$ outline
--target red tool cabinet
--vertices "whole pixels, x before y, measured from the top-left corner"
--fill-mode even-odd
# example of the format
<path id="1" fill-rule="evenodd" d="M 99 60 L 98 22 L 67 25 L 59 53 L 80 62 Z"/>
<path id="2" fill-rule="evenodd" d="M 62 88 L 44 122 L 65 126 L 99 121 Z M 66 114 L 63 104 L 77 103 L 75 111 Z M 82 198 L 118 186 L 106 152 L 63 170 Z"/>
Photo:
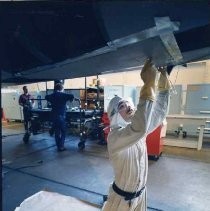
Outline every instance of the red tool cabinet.
<path id="1" fill-rule="evenodd" d="M 158 127 L 155 130 L 147 136 L 146 140 L 148 156 L 156 160 L 158 160 L 158 159 L 161 154 L 163 150 L 163 138 L 161 137 L 162 135 L 161 136 L 162 125 Z"/>
<path id="2" fill-rule="evenodd" d="M 104 141 L 107 142 L 107 138 L 108 134 L 110 131 L 110 126 L 109 128 L 110 122 L 108 116 L 108 114 L 107 113 L 103 113 L 102 120 L 103 126 L 104 130 L 103 128 L 104 136 Z"/>

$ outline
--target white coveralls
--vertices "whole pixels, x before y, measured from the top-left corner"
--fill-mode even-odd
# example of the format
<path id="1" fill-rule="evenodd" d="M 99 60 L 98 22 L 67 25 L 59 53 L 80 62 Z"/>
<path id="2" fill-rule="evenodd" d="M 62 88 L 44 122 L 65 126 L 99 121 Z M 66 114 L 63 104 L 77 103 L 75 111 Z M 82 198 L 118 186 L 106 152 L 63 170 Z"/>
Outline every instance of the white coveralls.
<path id="1" fill-rule="evenodd" d="M 113 167 L 115 176 L 114 180 L 116 185 L 121 189 L 128 192 L 134 192 L 139 190 L 146 185 L 147 180 L 148 164 L 148 160 L 146 142 L 146 136 L 159 126 L 163 121 L 166 116 L 167 110 L 168 110 L 169 92 L 168 90 L 164 90 L 159 92 L 156 97 L 155 101 L 140 99 L 138 104 L 137 109 L 129 124 L 125 128 L 117 126 L 113 127 L 108 136 L 108 147 L 109 157 Z M 109 192 L 108 198 L 104 205 L 102 209 L 104 211 L 143 211 L 147 209 L 146 194 L 146 187 L 139 197 L 132 199 L 130 207 L 128 202 L 123 197 L 114 192 L 111 184 Z M 117 113 L 113 115 L 120 115 Z M 117 119 L 113 117 L 112 119 Z"/>

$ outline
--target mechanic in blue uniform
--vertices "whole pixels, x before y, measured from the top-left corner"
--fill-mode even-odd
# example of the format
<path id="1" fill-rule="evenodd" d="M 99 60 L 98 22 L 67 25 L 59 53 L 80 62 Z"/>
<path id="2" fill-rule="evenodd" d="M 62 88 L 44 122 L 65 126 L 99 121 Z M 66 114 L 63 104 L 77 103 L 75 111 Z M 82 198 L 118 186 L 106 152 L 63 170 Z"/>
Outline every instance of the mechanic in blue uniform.
<path id="1" fill-rule="evenodd" d="M 64 89 L 62 84 L 61 83 L 57 83 L 55 86 L 54 94 L 46 95 L 45 99 L 51 103 L 52 109 L 53 124 L 55 132 L 55 139 L 58 151 L 62 151 L 66 150 L 64 146 L 66 130 L 66 124 L 65 120 L 66 114 L 66 105 L 67 101 L 73 101 L 74 97 L 74 95 L 65 93 L 63 91 Z"/>

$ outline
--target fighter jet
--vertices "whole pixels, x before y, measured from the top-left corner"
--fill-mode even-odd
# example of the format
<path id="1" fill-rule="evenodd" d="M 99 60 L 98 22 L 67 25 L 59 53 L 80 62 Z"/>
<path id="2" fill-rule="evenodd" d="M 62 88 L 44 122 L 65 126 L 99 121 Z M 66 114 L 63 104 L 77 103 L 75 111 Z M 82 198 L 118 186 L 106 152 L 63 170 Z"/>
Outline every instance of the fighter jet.
<path id="1" fill-rule="evenodd" d="M 97 75 L 125 71 L 130 71 L 138 69 L 142 66 L 146 58 L 151 57 L 156 66 L 167 66 L 172 67 L 176 65 L 185 65 L 186 63 L 208 59 L 210 58 L 210 1 L 184 1 L 166 0 L 132 1 L 127 1 L 38 1 L 24 1 L 0 2 L 0 41 L 1 45 L 0 52 L 0 66 L 3 83 L 20 83 L 44 81 Z"/>

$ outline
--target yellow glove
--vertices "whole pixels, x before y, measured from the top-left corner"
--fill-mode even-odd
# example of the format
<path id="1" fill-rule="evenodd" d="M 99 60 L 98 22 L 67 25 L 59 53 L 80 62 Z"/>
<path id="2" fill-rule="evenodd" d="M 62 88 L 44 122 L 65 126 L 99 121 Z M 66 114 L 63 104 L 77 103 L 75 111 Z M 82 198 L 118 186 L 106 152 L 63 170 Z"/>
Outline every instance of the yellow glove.
<path id="1" fill-rule="evenodd" d="M 157 74 L 157 70 L 153 65 L 151 59 L 147 59 L 141 72 L 141 77 L 144 83 L 144 85 L 141 90 L 140 93 L 140 99 L 149 100 L 154 101 L 155 99 L 155 82 Z"/>
<path id="2" fill-rule="evenodd" d="M 163 91 L 170 90 L 171 88 L 171 86 L 168 78 L 168 74 L 166 70 L 167 70 L 167 67 L 162 67 L 158 68 L 158 72 L 159 70 L 161 74 L 160 73 L 160 77 L 158 83 L 158 91 Z"/>

